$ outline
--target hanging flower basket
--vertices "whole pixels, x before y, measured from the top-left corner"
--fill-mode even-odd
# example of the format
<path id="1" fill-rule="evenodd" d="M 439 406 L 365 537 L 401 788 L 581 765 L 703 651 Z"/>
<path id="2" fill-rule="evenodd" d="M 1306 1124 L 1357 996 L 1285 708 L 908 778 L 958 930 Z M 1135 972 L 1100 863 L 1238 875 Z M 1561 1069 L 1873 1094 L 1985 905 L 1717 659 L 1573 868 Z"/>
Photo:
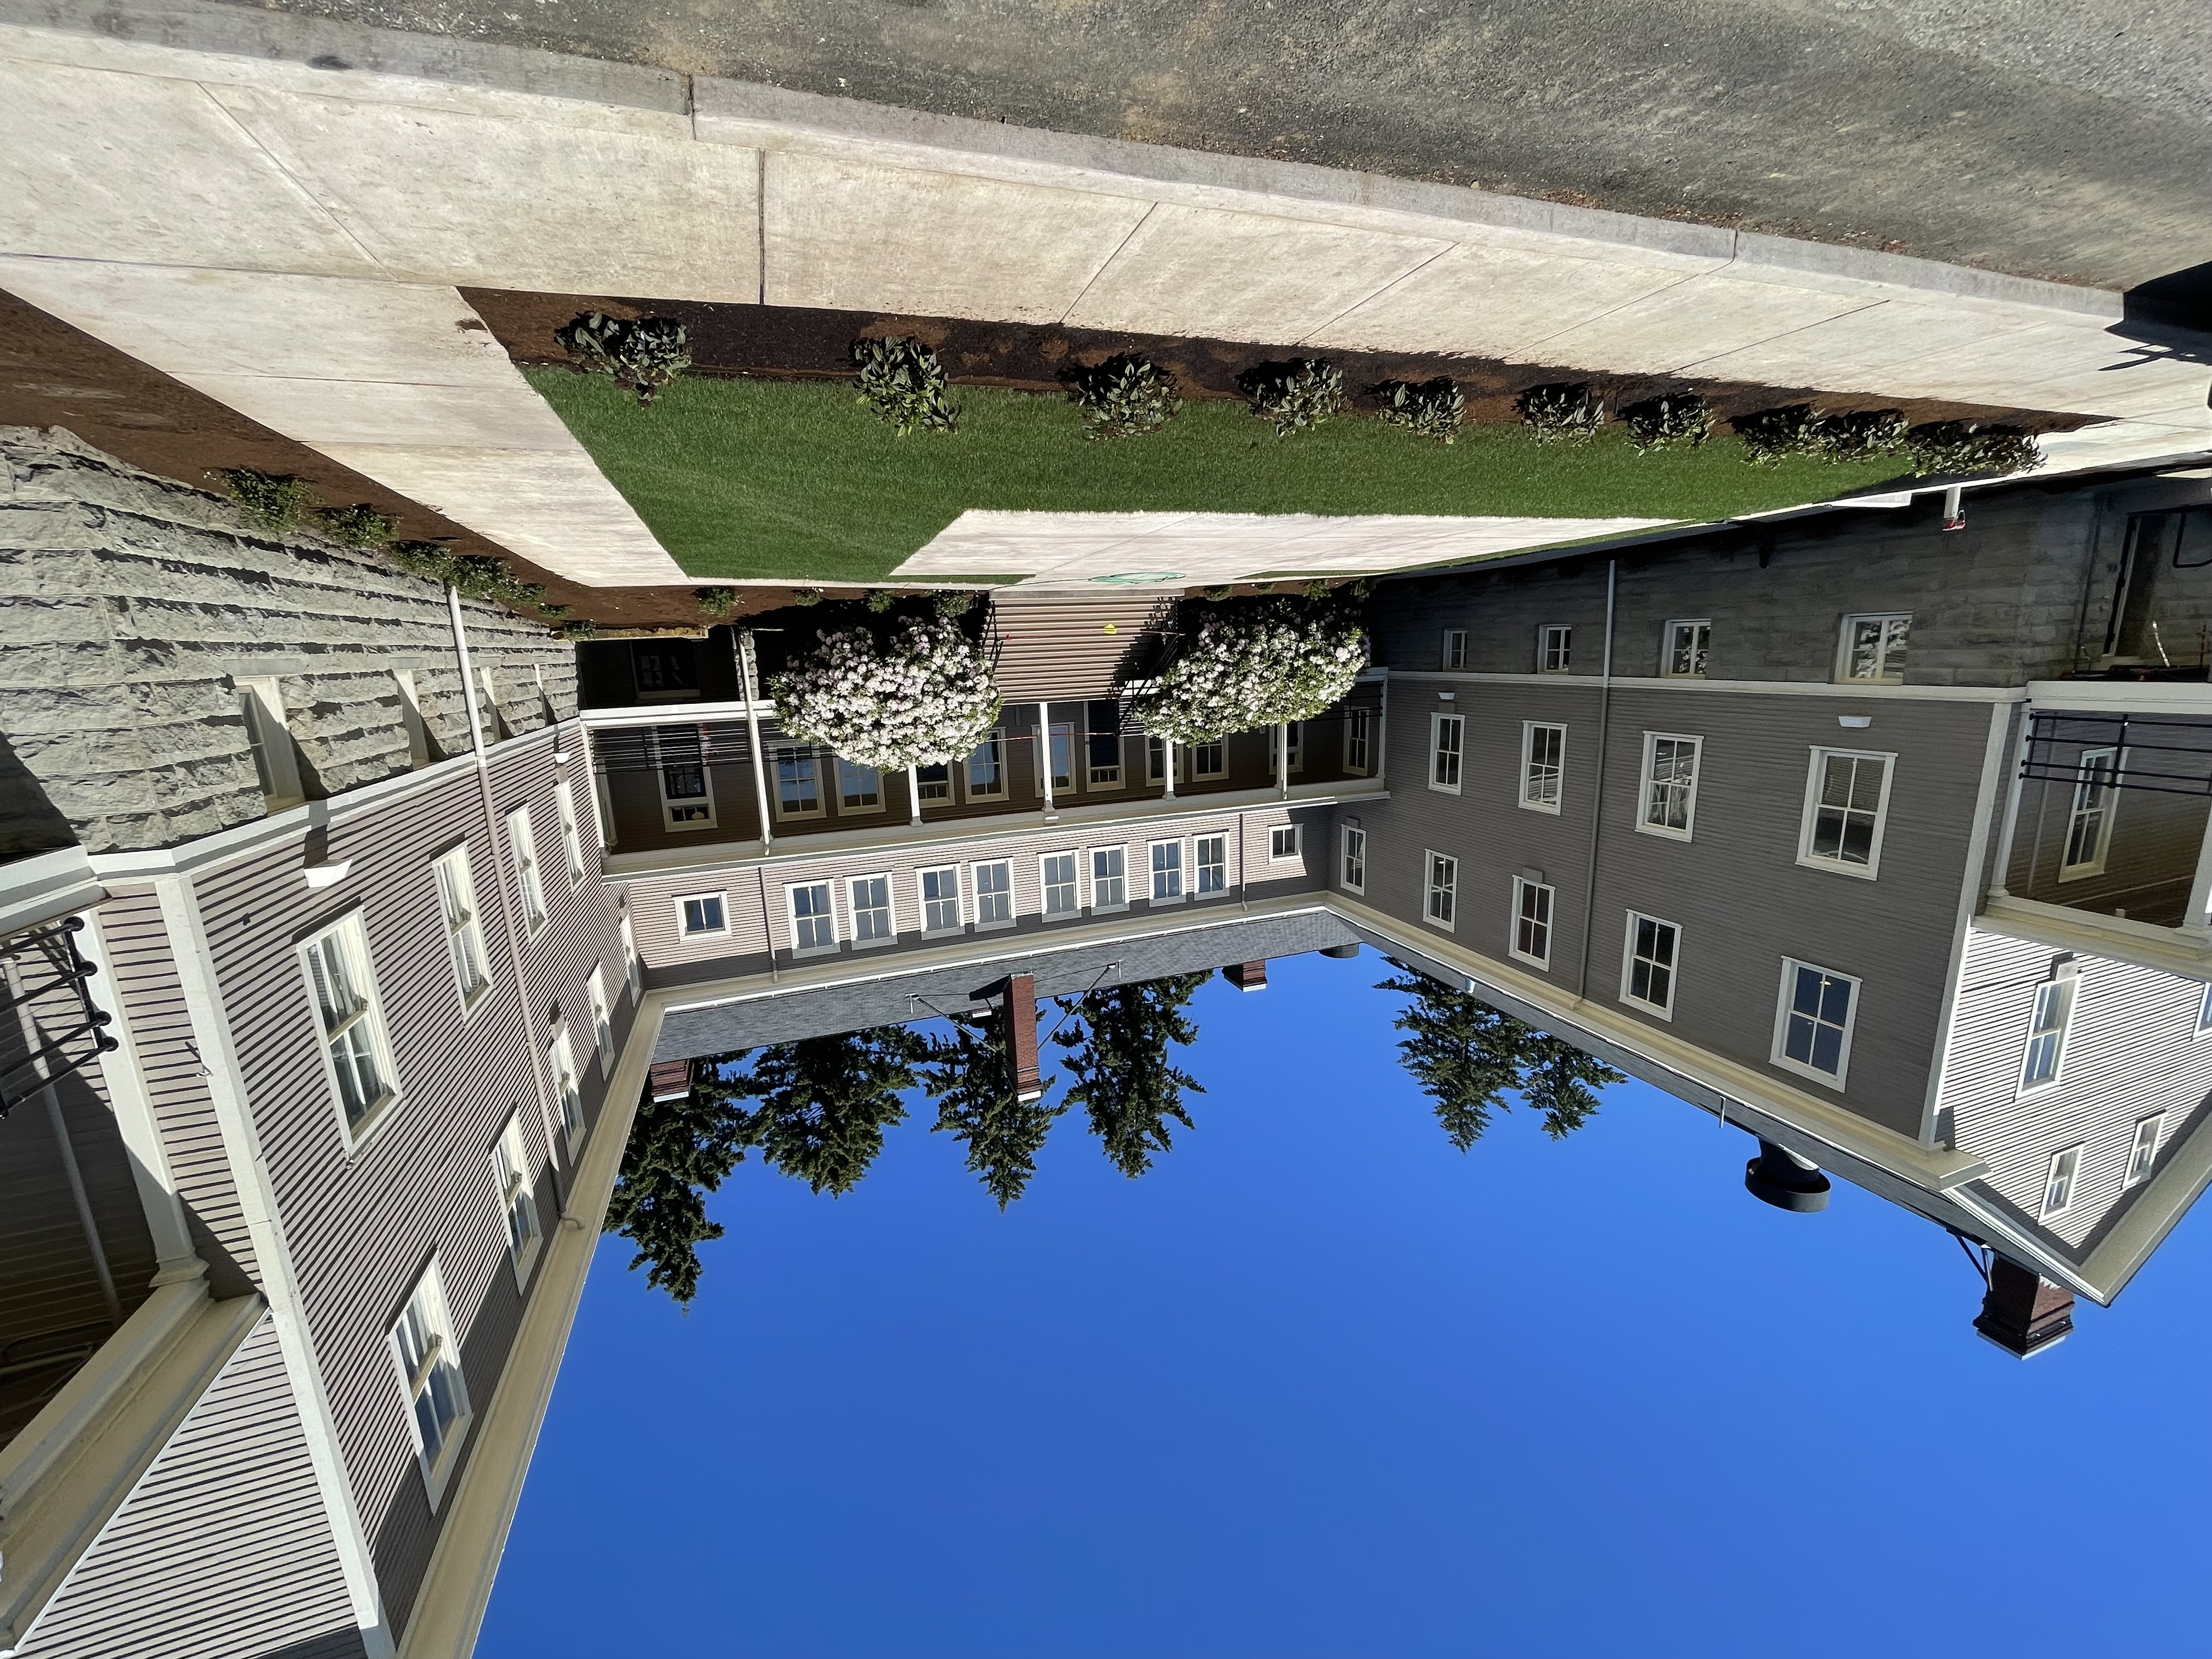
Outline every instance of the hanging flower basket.
<path id="1" fill-rule="evenodd" d="M 1343 697 L 1367 664 L 1366 640 L 1354 605 L 1283 599 L 1206 611 L 1183 649 L 1149 685 L 1129 698 L 1130 711 L 1147 732 L 1185 744 L 1211 742 L 1232 733 L 1316 717 Z"/>
<path id="2" fill-rule="evenodd" d="M 997 720 L 1001 704 L 986 653 L 951 618 L 908 618 L 888 640 L 880 641 L 863 626 L 819 634 L 817 647 L 772 679 L 768 688 L 785 732 L 828 749 L 842 758 L 888 770 L 948 763 L 970 752 Z"/>

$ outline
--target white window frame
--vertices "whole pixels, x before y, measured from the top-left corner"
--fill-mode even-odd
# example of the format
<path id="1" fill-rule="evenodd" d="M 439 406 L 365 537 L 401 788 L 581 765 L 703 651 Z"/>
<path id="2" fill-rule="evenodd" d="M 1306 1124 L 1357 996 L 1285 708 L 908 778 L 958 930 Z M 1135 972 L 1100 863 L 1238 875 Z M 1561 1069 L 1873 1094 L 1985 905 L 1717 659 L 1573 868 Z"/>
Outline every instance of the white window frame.
<path id="1" fill-rule="evenodd" d="M 1091 914 L 1109 914 L 1127 909 L 1129 902 L 1129 878 L 1127 845 L 1116 844 L 1087 848 L 1082 865 L 1087 879 Z M 1119 879 L 1121 894 L 1118 899 L 1102 901 L 1100 896 L 1099 860 L 1118 854 L 1120 860 L 1120 875 L 1108 879 Z"/>
<path id="2" fill-rule="evenodd" d="M 1681 842 L 1693 841 L 1697 801 L 1703 778 L 1702 750 L 1704 739 L 1701 736 L 1648 730 L 1644 735 L 1635 827 L 1638 832 Z M 1662 742 L 1691 744 L 1691 775 L 1684 799 L 1684 824 L 1680 828 L 1650 822 L 1653 791 L 1660 787 L 1656 773 L 1658 744 Z"/>
<path id="3" fill-rule="evenodd" d="M 1342 769 L 1351 775 L 1365 776 L 1372 774 L 1374 711 L 1364 705 L 1353 705 L 1346 709 Z"/>
<path id="4" fill-rule="evenodd" d="M 1557 887 L 1550 884 L 1531 881 L 1516 874 L 1512 879 L 1512 896 L 1509 922 L 1508 955 L 1513 958 L 1547 972 L 1551 965 L 1549 947 L 1556 924 Z M 1525 951 L 1522 945 L 1522 930 L 1524 921 L 1542 929 L 1543 946 L 1541 952 Z M 1526 915 L 1527 896 L 1531 893 L 1541 895 L 1542 918 L 1536 921 Z"/>
<path id="5" fill-rule="evenodd" d="M 1270 863 L 1285 863 L 1303 860 L 1303 842 L 1302 824 L 1294 822 L 1269 826 L 1269 846 L 1268 855 Z M 1288 848 L 1284 848 L 1283 839 L 1287 835 Z"/>
<path id="6" fill-rule="evenodd" d="M 1459 714 L 1432 713 L 1427 777 L 1428 787 L 1432 791 L 1459 796 L 1462 791 L 1466 756 L 1466 717 Z M 1441 776 L 1449 760 L 1449 780 Z M 1452 740 L 1449 748 L 1446 744 L 1447 732 Z"/>
<path id="7" fill-rule="evenodd" d="M 2039 1202 L 2039 1219 L 2047 1219 L 2064 1213 L 2072 1208 L 2080 1188 L 2082 1146 L 2078 1144 L 2053 1152 L 2048 1161 Z M 2053 1202 L 2053 1188 L 2060 1189 L 2057 1200 Z M 2063 1188 L 2061 1172 L 2062 1164 L 2064 1168 Z"/>
<path id="8" fill-rule="evenodd" d="M 729 910 L 726 890 L 703 890 L 672 896 L 678 941 L 687 944 L 700 939 L 728 938 L 731 933 Z M 721 920 L 719 926 L 692 930 L 688 926 L 687 905 L 712 900 L 718 906 Z"/>
<path id="9" fill-rule="evenodd" d="M 565 861 L 572 888 L 580 886 L 586 878 L 587 873 L 573 789 L 568 781 L 564 778 L 556 781 L 556 803 Z"/>
<path id="10" fill-rule="evenodd" d="M 348 1148 L 358 1148 L 384 1122 L 392 1116 L 401 1097 L 401 1087 L 392 1057 L 388 1024 L 368 945 L 362 912 L 356 908 L 301 940 L 296 948 L 330 1098 Z M 349 1120 L 332 1044 L 360 1025 L 366 1028 L 368 1055 L 384 1087 L 380 1095 L 366 1103 L 359 1120 Z M 311 954 L 334 940 L 343 960 L 343 967 L 361 1005 L 335 1031 L 325 1026 Z"/>
<path id="11" fill-rule="evenodd" d="M 620 915 L 618 929 L 624 961 L 624 975 L 631 1002 L 635 1005 L 641 996 L 643 988 L 642 963 L 636 946 L 634 925 L 629 911 L 625 910 Z"/>
<path id="12" fill-rule="evenodd" d="M 880 769 L 833 755 L 830 758 L 837 785 L 836 814 L 838 817 L 879 815 L 884 811 L 886 792 L 884 774 Z M 872 803 L 848 804 L 848 769 L 872 775 L 874 781 Z"/>
<path id="13" fill-rule="evenodd" d="M 1833 679 L 1838 684 L 1899 684 L 1905 680 L 1901 662 L 1909 653 L 1912 613 L 1906 612 L 1854 613 L 1843 617 L 1839 631 Z M 1852 674 L 1853 636 L 1859 623 L 1879 623 L 1881 629 L 1875 658 L 1876 672 L 1867 675 Z M 1893 643 L 1892 624 L 1903 623 L 1903 641 Z M 1893 651 L 1899 665 L 1893 669 Z"/>
<path id="14" fill-rule="evenodd" d="M 261 763 L 256 773 L 258 786 L 265 770 L 266 784 L 262 789 L 266 810 L 274 812 L 302 804 L 305 799 L 296 750 L 285 712 L 279 678 L 275 676 L 234 677 L 251 756 L 258 755 Z"/>
<path id="15" fill-rule="evenodd" d="M 1039 915 L 1047 923 L 1078 919 L 1083 913 L 1083 875 L 1088 855 L 1080 849 L 1068 849 L 1039 854 Z M 1055 860 L 1066 859 L 1074 861 L 1069 882 L 1057 884 L 1051 878 L 1050 865 Z M 1051 908 L 1052 890 L 1057 885 L 1065 885 L 1072 896 L 1072 902 L 1067 908 L 1058 909 Z"/>
<path id="16" fill-rule="evenodd" d="M 564 1024 L 553 1031 L 546 1047 L 546 1058 L 552 1093 L 559 1112 L 564 1141 L 572 1167 L 589 1132 L 581 1091 L 580 1076 L 576 1066 L 569 1034 Z"/>
<path id="17" fill-rule="evenodd" d="M 957 864 L 916 868 L 914 873 L 916 908 L 921 924 L 921 932 L 923 938 L 942 938 L 963 933 L 968 919 L 968 906 L 963 890 L 960 866 Z M 930 921 L 930 907 L 933 902 L 940 903 L 946 902 L 941 897 L 933 902 L 926 890 L 928 878 L 949 878 L 953 920 L 949 926 L 932 927 Z"/>
<path id="18" fill-rule="evenodd" d="M 1711 618 L 1670 618 L 1663 623 L 1658 677 L 1664 678 L 1705 678 L 1710 648 Z M 1677 668 L 1678 641 L 1684 629 L 1692 631 L 1689 644 L 1691 666 Z"/>
<path id="19" fill-rule="evenodd" d="M 707 759 L 705 733 L 701 728 L 692 728 L 691 743 L 696 753 L 702 793 L 696 796 L 671 794 L 668 786 L 668 771 L 690 766 L 692 763 L 680 758 L 672 763 L 664 751 L 663 728 L 650 728 L 653 770 L 664 830 L 681 834 L 718 828 L 718 811 L 712 769 Z"/>
<path id="20" fill-rule="evenodd" d="M 1536 672 L 1540 674 L 1564 674 L 1571 673 L 1573 624 L 1544 623 L 1538 627 L 1536 634 Z"/>
<path id="21" fill-rule="evenodd" d="M 1447 672 L 1462 672 L 1467 668 L 1471 630 L 1462 629 L 1445 629 L 1443 633 L 1441 667 Z"/>
<path id="22" fill-rule="evenodd" d="M 1187 902 L 1191 895 L 1188 850 L 1181 837 L 1150 841 L 1146 845 L 1148 887 L 1147 902 L 1155 907 Z M 1169 895 L 1159 892 L 1162 875 L 1170 873 L 1163 870 L 1158 862 L 1158 854 L 1162 849 L 1172 849 L 1176 860 L 1172 871 L 1176 890 Z"/>
<path id="23" fill-rule="evenodd" d="M 1052 794 L 1056 802 L 1059 799 L 1080 793 L 1077 781 L 1077 724 L 1071 720 L 1052 720 L 1037 734 L 1039 765 L 1036 781 L 1036 798 L 1041 800 L 1045 797 L 1048 771 Z M 1066 737 L 1070 765 L 1064 775 L 1052 769 L 1054 762 L 1053 743 L 1062 735 Z"/>
<path id="24" fill-rule="evenodd" d="M 1449 933 L 1455 933 L 1458 859 L 1425 848 L 1422 920 L 1425 925 Z M 1445 915 L 1437 915 L 1437 896 L 1443 895 Z"/>
<path id="25" fill-rule="evenodd" d="M 1863 982 L 1862 978 L 1801 959 L 1784 957 L 1779 982 L 1771 1058 L 1773 1065 L 1841 1092 L 1845 1088 L 1856 1018 L 1860 1007 Z M 1809 1063 L 1798 1060 L 1787 1053 L 1786 1046 L 1797 975 L 1801 971 L 1812 972 L 1849 986 L 1849 1000 L 1839 1042 L 1837 1070 L 1832 1075 Z"/>
<path id="26" fill-rule="evenodd" d="M 1801 866 L 1871 881 L 1878 877 L 1897 757 L 1894 751 L 1870 751 L 1815 745 L 1811 747 L 1796 861 Z M 1823 800 L 1826 769 L 1830 760 L 1880 762 L 1882 770 L 1867 862 L 1862 866 L 1844 860 L 1822 856 L 1815 851 L 1815 838 Z"/>
<path id="27" fill-rule="evenodd" d="M 2016 1084 L 2016 1096 L 2022 1097 L 2059 1086 L 2065 1078 L 2072 1022 L 2077 1012 L 2081 981 L 2077 974 L 2058 974 L 2037 983 L 2033 995 Z M 2046 1037 L 2051 1038 L 2050 1068 L 2045 1074 L 2033 1076 L 2039 1048 Z M 2058 1006 L 2057 1024 L 2046 1030 L 2044 1026 L 2046 1007 L 2053 1003 Z"/>
<path id="28" fill-rule="evenodd" d="M 466 843 L 463 842 L 432 862 L 433 885 L 454 973 L 457 990 L 464 1015 L 473 1017 L 494 982 L 481 921 L 480 903 Z M 465 965 L 464 943 L 471 946 L 478 973 L 477 982 L 470 984 Z"/>
<path id="29" fill-rule="evenodd" d="M 1228 775 L 1225 739 L 1217 739 L 1210 743 L 1189 744 L 1182 750 L 1189 757 L 1189 778 L 1194 781 L 1218 781 Z M 1209 754 L 1217 758 L 1219 763 L 1210 770 L 1201 765 L 1201 759 Z"/>
<path id="30" fill-rule="evenodd" d="M 847 875 L 839 878 L 846 911 L 846 937 L 854 950 L 885 948 L 897 944 L 901 931 L 896 919 L 896 880 L 889 870 Z M 860 915 L 863 910 L 872 911 L 879 908 L 886 914 L 890 931 L 881 937 L 863 939 L 860 936 Z M 857 883 L 883 883 L 883 906 L 862 906 L 856 902 L 854 890 Z"/>
<path id="31" fill-rule="evenodd" d="M 1338 884 L 1343 890 L 1364 896 L 1365 890 L 1366 845 L 1367 833 L 1364 827 L 1346 824 L 1340 828 L 1340 854 L 1338 867 Z"/>
<path id="32" fill-rule="evenodd" d="M 592 1017 L 595 1047 L 599 1066 L 603 1080 L 611 1078 L 615 1059 L 613 1030 L 611 1012 L 605 994 L 601 965 L 594 963 L 586 978 L 587 1000 Z"/>
<path id="33" fill-rule="evenodd" d="M 969 875 L 974 899 L 974 927 L 979 931 L 1013 927 L 1019 917 L 1016 896 L 1012 881 L 1012 860 L 1001 859 L 978 861 L 969 866 Z M 986 892 L 981 874 L 986 871 L 1003 872 L 1006 878 L 1003 889 L 993 890 L 1003 893 L 1006 902 L 1006 915 L 1002 918 L 987 918 L 984 915 Z"/>
<path id="34" fill-rule="evenodd" d="M 496 1198 L 508 1240 L 507 1255 L 519 1291 L 526 1291 L 531 1273 L 540 1255 L 543 1241 L 543 1227 L 522 1132 L 520 1112 L 510 1115 L 492 1147 L 492 1170 Z"/>
<path id="35" fill-rule="evenodd" d="M 1224 831 L 1194 836 L 1189 890 L 1194 902 L 1205 902 L 1225 898 L 1231 892 L 1229 848 L 1231 836 Z M 1209 890 L 1203 886 L 1204 872 L 1216 868 L 1220 872 L 1220 885 Z M 1218 844 L 1221 855 L 1218 862 L 1205 860 L 1204 852 L 1209 843 Z"/>
<path id="36" fill-rule="evenodd" d="M 1672 1022 L 1682 969 L 1682 930 L 1679 925 L 1648 913 L 1630 909 L 1626 915 L 1618 1000 L 1656 1018 Z M 1649 922 L 1672 933 L 1673 945 L 1670 960 L 1665 966 L 1667 975 L 1667 997 L 1663 1005 L 1632 994 L 1633 968 L 1638 959 L 1636 951 L 1638 922 Z M 1654 967 L 1659 966 L 1656 957 L 1645 959 Z"/>
<path id="37" fill-rule="evenodd" d="M 2137 1121 L 2131 1134 L 2129 1150 L 2123 1172 L 2123 1191 L 2144 1183 L 2155 1172 L 2158 1153 L 2162 1143 L 2166 1113 L 2161 1111 L 2148 1115 Z"/>
<path id="38" fill-rule="evenodd" d="M 2100 876 L 2106 871 L 2120 797 L 2118 781 L 2125 770 L 2125 752 L 2112 746 L 2085 750 L 2077 759 L 2075 782 L 2068 809 L 2062 841 L 2057 879 L 2063 883 Z M 2094 811 L 2098 820 L 2097 841 L 2093 858 L 2079 862 L 2071 861 L 2077 825 Z M 2102 804 L 2094 808 L 2085 803 L 2092 785 L 2102 788 Z M 2107 766 L 2109 769 L 2093 776 L 2092 765 Z"/>
<path id="39" fill-rule="evenodd" d="M 534 939 L 550 925 L 550 908 L 535 844 L 533 817 L 526 801 L 505 813 L 505 823 L 526 935 Z"/>
<path id="40" fill-rule="evenodd" d="M 768 758 L 772 807 L 777 822 L 815 820 L 827 816 L 828 797 L 823 776 L 823 753 L 807 744 L 778 743 L 770 745 Z M 802 764 L 811 767 L 813 788 L 812 807 L 789 807 L 785 804 L 782 768 L 787 763 L 795 767 Z"/>
<path id="41" fill-rule="evenodd" d="M 1004 730 L 994 728 L 966 755 L 957 761 L 962 792 L 967 801 L 1001 801 L 1007 799 L 1009 785 Z M 979 789 L 974 785 L 971 766 L 975 755 L 987 749 L 991 750 L 997 778 L 996 789 Z"/>
<path id="42" fill-rule="evenodd" d="M 394 1363 L 407 1434 L 414 1445 L 417 1463 L 432 1510 L 439 1509 L 474 1422 L 461 1356 L 437 1261 L 433 1257 L 387 1330 L 387 1349 Z M 416 1396 L 439 1375 L 448 1376 L 456 1410 L 434 1454 L 427 1445 L 417 1414 Z M 416 1365 L 410 1366 L 402 1332 L 418 1319 L 428 1343 Z"/>
<path id="43" fill-rule="evenodd" d="M 832 954 L 840 949 L 843 936 L 839 921 L 835 879 L 823 879 L 792 883 L 785 886 L 785 903 L 790 951 L 794 957 L 805 958 Z M 801 919 L 796 896 L 801 892 L 822 892 L 824 908 L 818 916 L 810 916 L 803 920 L 823 921 L 827 927 L 830 937 L 825 942 L 802 944 L 800 936 Z"/>
<path id="44" fill-rule="evenodd" d="M 1562 722 L 1527 720 L 1522 723 L 1523 732 L 1517 802 L 1523 809 L 1559 816 L 1563 810 L 1565 763 L 1568 726 Z M 1549 800 L 1531 794 L 1536 779 L 1535 736 L 1540 731 L 1559 734 L 1559 757 Z"/>

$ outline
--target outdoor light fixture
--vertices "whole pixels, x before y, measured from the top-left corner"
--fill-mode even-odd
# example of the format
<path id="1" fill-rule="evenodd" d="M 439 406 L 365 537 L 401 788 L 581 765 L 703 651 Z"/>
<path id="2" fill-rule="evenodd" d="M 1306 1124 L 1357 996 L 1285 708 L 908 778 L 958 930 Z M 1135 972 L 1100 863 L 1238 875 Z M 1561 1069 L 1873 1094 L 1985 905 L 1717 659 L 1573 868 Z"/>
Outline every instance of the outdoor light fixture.
<path id="1" fill-rule="evenodd" d="M 1863 729 L 1871 726 L 1873 718 L 1869 715 L 1858 714 L 1855 715 L 1841 715 L 1838 717 L 1839 726 L 1846 728 Z"/>
<path id="2" fill-rule="evenodd" d="M 326 862 L 305 867 L 303 872 L 307 886 L 311 890 L 321 890 L 334 886 L 343 880 L 349 872 L 351 860 Z"/>

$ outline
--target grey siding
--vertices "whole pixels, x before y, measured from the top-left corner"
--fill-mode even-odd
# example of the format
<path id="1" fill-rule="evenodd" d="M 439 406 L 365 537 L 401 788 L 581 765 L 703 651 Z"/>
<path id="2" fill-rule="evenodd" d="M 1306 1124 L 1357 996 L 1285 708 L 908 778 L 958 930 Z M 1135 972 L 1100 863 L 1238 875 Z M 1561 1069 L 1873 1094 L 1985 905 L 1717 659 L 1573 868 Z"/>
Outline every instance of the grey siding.
<path id="1" fill-rule="evenodd" d="M 2024 1095 L 2019 1090 L 2036 992 L 2049 979 L 2056 951 L 2050 946 L 1978 928 L 1970 934 L 1938 1103 L 1938 1132 L 1992 1166 L 1984 1185 L 2016 1217 L 2079 1260 L 2121 1215 L 2136 1191 L 2122 1188 L 2136 1125 L 2153 1113 L 2165 1113 L 2160 1158 L 2181 1143 L 2212 1092 L 2212 1037 L 2197 1032 L 2206 983 L 2107 958 L 2075 957 L 2080 977 L 2057 1081 Z M 2075 1198 L 2063 1213 L 2045 1219 L 2039 1212 L 2051 1155 L 2076 1145 L 2083 1150 Z"/>
<path id="2" fill-rule="evenodd" d="M 1531 866 L 1559 889 L 1551 980 L 1569 994 L 1585 994 L 1795 1088 L 1820 1092 L 1872 1121 L 1918 1136 L 1991 710 L 1981 703 L 1887 700 L 1867 730 L 1842 731 L 1831 698 L 1615 687 L 1608 721 L 1595 894 L 1589 878 L 1598 691 L 1586 685 L 1455 681 L 1453 708 L 1468 720 L 1468 757 L 1459 796 L 1425 787 L 1430 714 L 1443 682 L 1402 677 L 1394 682 L 1390 800 L 1339 812 L 1368 829 L 1368 902 L 1421 927 L 1426 851 L 1459 859 L 1457 943 L 1506 963 L 1513 877 Z M 1867 880 L 1798 864 L 1796 855 L 1812 749 L 1820 745 L 1897 754 L 1878 879 Z M 1846 1090 L 1838 1091 L 1770 1062 L 1783 960 L 1788 957 L 1862 979 Z M 1646 731 L 1704 738 L 1692 841 L 1662 839 L 1635 830 Z M 1632 908 L 1680 927 L 1680 974 L 1671 1023 L 1619 1000 L 1626 917 Z M 1516 805 L 1522 725 L 1526 719 L 1564 721 L 1569 728 L 1563 812 L 1553 817 Z M 1586 979 L 1580 949 L 1586 917 L 1590 944 Z"/>
<path id="3" fill-rule="evenodd" d="M 26 1659 L 358 1659 L 366 1652 L 349 1607 L 337 1551 L 270 1317 L 264 1316 L 40 1618 L 17 1653 Z"/>
<path id="4" fill-rule="evenodd" d="M 2039 770 L 2059 775 L 2025 780 L 2006 886 L 2016 896 L 2127 916 L 2161 926 L 2180 922 L 2207 826 L 2207 779 L 2212 777 L 2212 733 L 2200 722 L 2144 716 L 2126 722 L 2126 773 L 2135 782 L 2115 792 L 2108 813 L 2100 870 L 2064 874 L 2081 757 L 2091 750 L 2117 746 L 2124 733 L 2118 720 L 2063 721 L 2051 727 L 2064 739 L 2035 744 L 2032 759 Z"/>

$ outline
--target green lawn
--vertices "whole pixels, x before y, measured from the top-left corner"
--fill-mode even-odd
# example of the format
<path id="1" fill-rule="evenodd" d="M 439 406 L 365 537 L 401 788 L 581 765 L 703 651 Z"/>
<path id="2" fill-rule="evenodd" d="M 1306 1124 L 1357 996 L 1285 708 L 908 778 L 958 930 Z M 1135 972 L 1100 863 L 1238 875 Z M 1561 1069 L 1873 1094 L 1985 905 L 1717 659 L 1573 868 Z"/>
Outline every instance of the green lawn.
<path id="1" fill-rule="evenodd" d="M 605 377 L 535 367 L 526 373 L 672 556 L 691 575 L 851 583 L 880 580 L 967 508 L 1632 517 L 1700 521 L 1827 499 L 1894 477 L 1893 464 L 1833 465 L 1797 459 L 1771 468 L 1749 465 L 1732 438 L 1698 449 L 1638 455 L 1617 428 L 1586 445 L 1535 446 L 1520 427 L 1469 427 L 1451 448 L 1423 441 L 1369 416 L 1341 416 L 1320 429 L 1279 441 L 1240 403 L 1194 402 L 1158 434 L 1121 442 L 1086 443 L 1076 410 L 1061 398 L 975 387 L 957 387 L 961 430 L 902 439 L 859 405 L 843 383 L 680 378 L 647 410 Z"/>

